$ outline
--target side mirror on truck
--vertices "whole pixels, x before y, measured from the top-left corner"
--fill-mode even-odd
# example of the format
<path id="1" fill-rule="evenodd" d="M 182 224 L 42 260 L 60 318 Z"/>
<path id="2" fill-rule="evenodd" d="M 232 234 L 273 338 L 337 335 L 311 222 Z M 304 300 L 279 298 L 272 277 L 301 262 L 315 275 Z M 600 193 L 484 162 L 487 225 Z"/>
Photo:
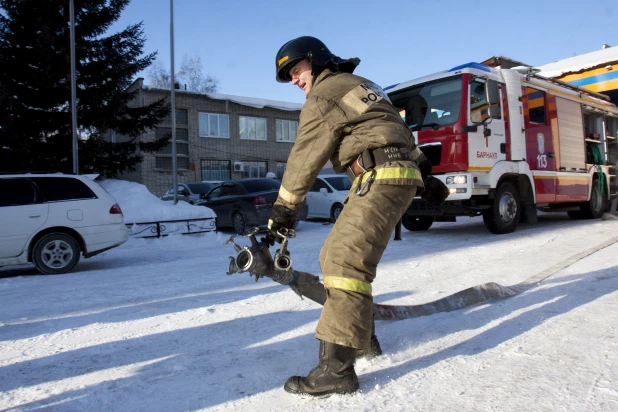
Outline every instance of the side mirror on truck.
<path id="1" fill-rule="evenodd" d="M 498 89 L 498 83 L 494 80 L 484 78 L 477 80 L 473 79 L 476 85 L 475 88 L 472 92 L 475 94 L 476 102 L 472 101 L 470 108 L 470 115 L 472 123 L 486 127 L 494 119 L 501 119 L 500 101 L 500 97 Z M 484 98 L 480 97 L 484 94 Z"/>
<path id="2" fill-rule="evenodd" d="M 489 118 L 494 119 L 499 119 L 501 116 L 499 102 L 500 104 L 500 100 L 498 90 L 498 83 L 494 80 L 488 79 L 485 86 L 487 102 L 489 103 L 488 112 Z"/>

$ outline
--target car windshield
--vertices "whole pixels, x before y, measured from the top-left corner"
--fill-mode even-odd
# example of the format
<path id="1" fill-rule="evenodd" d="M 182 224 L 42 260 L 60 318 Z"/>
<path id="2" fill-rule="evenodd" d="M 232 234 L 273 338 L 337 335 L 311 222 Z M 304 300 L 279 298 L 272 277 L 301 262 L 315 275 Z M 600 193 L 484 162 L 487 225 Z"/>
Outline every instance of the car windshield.
<path id="1" fill-rule="evenodd" d="M 206 183 L 190 183 L 192 184 L 187 184 L 187 185 L 191 191 L 192 192 L 196 194 L 202 194 L 206 193 L 210 190 L 215 186 L 214 184 Z"/>
<path id="2" fill-rule="evenodd" d="M 273 190 L 279 190 L 281 183 L 277 180 L 269 178 L 265 178 L 263 179 L 259 179 L 243 181 L 239 181 L 235 182 L 242 185 L 246 189 L 248 193 L 252 193 Z"/>
<path id="3" fill-rule="evenodd" d="M 432 82 L 416 85 L 409 88 L 394 92 L 389 96 L 394 106 L 399 110 L 402 117 L 406 124 L 413 130 L 419 130 L 424 127 L 437 127 L 454 124 L 458 120 L 462 95 L 462 80 L 461 75 Z"/>
<path id="4" fill-rule="evenodd" d="M 352 185 L 352 181 L 346 176 L 340 176 L 335 177 L 332 177 L 324 178 L 335 190 L 342 191 L 346 191 L 351 189 Z"/>

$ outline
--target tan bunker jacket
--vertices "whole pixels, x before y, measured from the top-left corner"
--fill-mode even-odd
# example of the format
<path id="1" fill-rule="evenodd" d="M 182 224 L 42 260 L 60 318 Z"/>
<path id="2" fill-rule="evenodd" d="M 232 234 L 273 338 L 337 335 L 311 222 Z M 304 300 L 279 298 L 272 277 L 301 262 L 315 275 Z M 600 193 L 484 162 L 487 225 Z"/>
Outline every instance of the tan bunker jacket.
<path id="1" fill-rule="evenodd" d="M 374 176 L 375 184 L 414 185 L 421 191 L 423 187 L 422 177 L 417 165 L 424 156 L 416 147 L 411 133 L 383 90 L 367 79 L 348 73 L 334 73 L 326 69 L 317 77 L 302 109 L 296 141 L 289 156 L 277 202 L 294 210 L 301 204 L 320 171 L 330 159 L 336 172 L 342 172 L 357 159 L 363 151 L 392 145 L 408 147 L 412 154 L 413 161 L 395 159 L 377 166 Z M 357 184 L 369 175 L 357 178 Z"/>

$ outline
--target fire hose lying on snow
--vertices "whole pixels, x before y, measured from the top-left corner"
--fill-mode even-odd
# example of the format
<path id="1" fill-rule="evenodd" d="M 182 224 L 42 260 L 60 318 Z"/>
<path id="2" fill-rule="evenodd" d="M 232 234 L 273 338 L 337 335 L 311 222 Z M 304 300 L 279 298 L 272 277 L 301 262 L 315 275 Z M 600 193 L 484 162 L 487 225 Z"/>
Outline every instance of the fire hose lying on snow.
<path id="1" fill-rule="evenodd" d="M 237 253 L 236 257 L 230 257 L 228 276 L 234 273 L 248 273 L 258 280 L 263 277 L 269 278 L 281 284 L 290 286 L 299 296 L 307 298 L 321 305 L 326 302 L 326 292 L 323 284 L 319 281 L 319 277 L 305 272 L 295 271 L 292 267 L 292 260 L 287 247 L 289 238 L 295 237 L 295 232 L 291 230 L 277 233 L 282 238 L 281 247 L 275 252 L 274 259 L 271 254 L 268 242 L 263 238 L 258 241 L 256 235 L 261 232 L 256 228 L 243 236 L 250 239 L 251 245 L 242 247 L 235 243 L 236 236 L 230 237 L 224 244 L 232 243 Z M 389 305 L 374 303 L 374 320 L 400 320 L 429 315 L 440 312 L 449 312 L 492 300 L 504 298 L 519 294 L 531 288 L 550 276 L 571 265 L 585 257 L 617 242 L 618 238 L 613 238 L 597 246 L 584 251 L 518 284 L 511 286 L 503 286 L 497 283 L 491 282 L 468 288 L 432 302 L 416 305 Z"/>

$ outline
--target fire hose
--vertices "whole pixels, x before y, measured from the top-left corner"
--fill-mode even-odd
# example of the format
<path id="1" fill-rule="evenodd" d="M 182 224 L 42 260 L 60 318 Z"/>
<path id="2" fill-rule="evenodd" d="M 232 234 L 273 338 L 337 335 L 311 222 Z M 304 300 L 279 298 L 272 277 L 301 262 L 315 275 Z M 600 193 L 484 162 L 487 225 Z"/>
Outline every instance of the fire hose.
<path id="1" fill-rule="evenodd" d="M 242 247 L 235 243 L 236 236 L 230 237 L 224 244 L 232 243 L 237 253 L 235 258 L 230 256 L 229 270 L 225 274 L 230 275 L 237 273 L 248 273 L 256 278 L 256 282 L 263 277 L 269 278 L 281 284 L 290 286 L 301 298 L 305 297 L 321 305 L 326 302 L 326 292 L 323 284 L 319 281 L 319 277 L 305 272 L 295 271 L 292 267 L 292 259 L 287 247 L 289 238 L 295 237 L 295 232 L 291 230 L 277 233 L 282 238 L 281 247 L 275 252 L 274 259 L 271 254 L 268 242 L 263 238 L 258 241 L 256 235 L 261 232 L 255 228 L 243 236 L 250 239 L 251 245 Z M 542 281 L 563 269 L 596 252 L 617 242 L 618 236 L 599 245 L 581 252 L 516 285 L 504 286 L 494 282 L 486 283 L 468 288 L 435 301 L 416 305 L 389 305 L 374 303 L 374 320 L 400 320 L 457 310 L 485 302 L 517 295 L 537 285 Z"/>

